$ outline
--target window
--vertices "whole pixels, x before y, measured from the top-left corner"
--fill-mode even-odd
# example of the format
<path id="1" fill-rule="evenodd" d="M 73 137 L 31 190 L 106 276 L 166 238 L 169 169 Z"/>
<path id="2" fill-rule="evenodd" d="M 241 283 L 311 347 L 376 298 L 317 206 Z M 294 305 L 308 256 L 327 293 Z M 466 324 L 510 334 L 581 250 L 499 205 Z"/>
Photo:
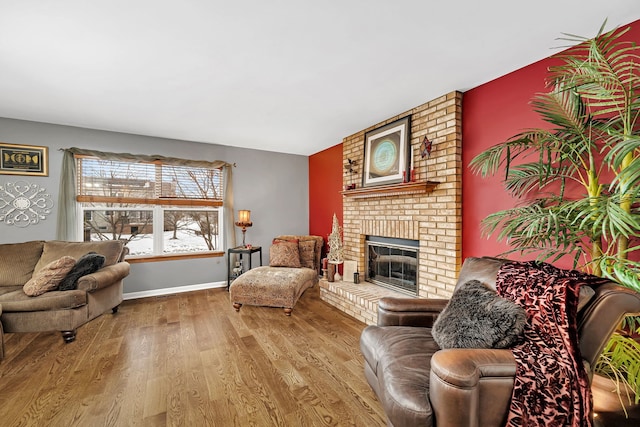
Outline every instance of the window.
<path id="1" fill-rule="evenodd" d="M 148 256 L 168 254 L 186 254 L 222 250 L 223 168 L 199 167 L 169 164 L 161 161 L 146 162 L 107 159 L 76 155 L 77 197 L 84 240 L 126 240 L 130 256 Z"/>

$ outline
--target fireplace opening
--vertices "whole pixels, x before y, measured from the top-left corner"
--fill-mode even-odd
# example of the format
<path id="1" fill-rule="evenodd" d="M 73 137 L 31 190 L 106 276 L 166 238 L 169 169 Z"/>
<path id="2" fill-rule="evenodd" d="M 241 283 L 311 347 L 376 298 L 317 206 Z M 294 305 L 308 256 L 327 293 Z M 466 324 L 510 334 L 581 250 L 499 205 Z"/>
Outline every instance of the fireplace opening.
<path id="1" fill-rule="evenodd" d="M 418 255 L 419 241 L 415 240 L 391 238 L 376 236 L 367 236 L 365 242 L 367 264 L 365 280 L 375 284 L 395 290 L 413 296 L 417 296 L 418 270 Z"/>

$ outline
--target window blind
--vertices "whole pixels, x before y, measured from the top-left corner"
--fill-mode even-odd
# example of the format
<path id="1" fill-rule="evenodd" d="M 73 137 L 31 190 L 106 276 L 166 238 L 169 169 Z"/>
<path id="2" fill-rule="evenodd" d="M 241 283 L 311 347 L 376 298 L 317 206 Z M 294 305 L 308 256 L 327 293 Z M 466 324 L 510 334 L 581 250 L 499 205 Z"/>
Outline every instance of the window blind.
<path id="1" fill-rule="evenodd" d="M 92 157 L 76 156 L 77 174 L 78 202 L 98 202 L 204 206 L 221 206 L 223 199 L 223 177 L 222 168 L 212 168 L 171 165 L 157 161 L 153 163 L 103 159 Z"/>

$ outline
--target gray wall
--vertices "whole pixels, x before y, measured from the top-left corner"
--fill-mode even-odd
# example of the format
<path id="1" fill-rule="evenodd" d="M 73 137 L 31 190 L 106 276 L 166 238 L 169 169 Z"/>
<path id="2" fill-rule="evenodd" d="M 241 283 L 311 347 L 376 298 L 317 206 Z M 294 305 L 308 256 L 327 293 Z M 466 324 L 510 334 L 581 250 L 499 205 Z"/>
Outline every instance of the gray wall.
<path id="1" fill-rule="evenodd" d="M 0 142 L 49 147 L 49 177 L 19 176 L 0 174 L 0 185 L 21 180 L 44 187 L 51 195 L 55 204 L 52 214 L 38 224 L 20 228 L 0 222 L 0 243 L 8 243 L 54 239 L 57 217 L 58 191 L 62 154 L 58 149 L 75 147 L 114 152 L 128 152 L 136 154 L 155 154 L 192 159 L 223 160 L 237 165 L 233 172 L 234 209 L 250 209 L 253 226 L 247 230 L 246 242 L 263 247 L 263 261 L 267 265 L 269 257 L 268 249 L 272 238 L 279 234 L 308 234 L 309 203 L 308 186 L 308 158 L 303 156 L 159 138 L 0 118 Z M 125 281 L 125 293 L 205 283 L 226 281 L 226 257 L 182 260 L 132 264 L 131 274 Z M 236 228 L 237 243 L 241 242 L 241 232 Z"/>

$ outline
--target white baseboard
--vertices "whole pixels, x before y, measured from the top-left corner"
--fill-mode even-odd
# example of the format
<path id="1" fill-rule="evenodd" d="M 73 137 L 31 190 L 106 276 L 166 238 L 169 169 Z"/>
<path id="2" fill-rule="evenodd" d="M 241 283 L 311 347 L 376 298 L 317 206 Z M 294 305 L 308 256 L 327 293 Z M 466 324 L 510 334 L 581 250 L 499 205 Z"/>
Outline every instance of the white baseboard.
<path id="1" fill-rule="evenodd" d="M 123 299 L 125 300 L 142 298 L 160 296 L 185 292 L 208 289 L 226 287 L 226 281 L 219 282 L 215 282 L 182 286 L 144 291 L 125 293 L 123 293 Z"/>

